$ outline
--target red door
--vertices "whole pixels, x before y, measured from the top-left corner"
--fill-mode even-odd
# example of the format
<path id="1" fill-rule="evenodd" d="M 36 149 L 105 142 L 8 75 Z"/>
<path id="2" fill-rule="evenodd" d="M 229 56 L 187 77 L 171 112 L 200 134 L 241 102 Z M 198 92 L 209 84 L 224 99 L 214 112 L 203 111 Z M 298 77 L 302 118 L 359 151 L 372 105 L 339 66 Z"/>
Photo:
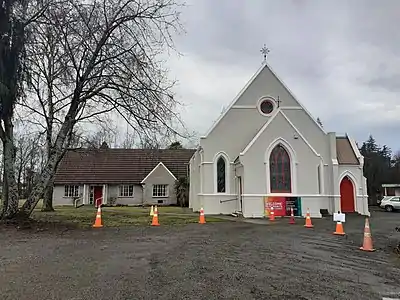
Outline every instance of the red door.
<path id="1" fill-rule="evenodd" d="M 104 187 L 100 186 L 95 186 L 94 189 L 94 202 L 96 207 L 98 207 L 102 202 L 102 188 Z"/>
<path id="2" fill-rule="evenodd" d="M 354 187 L 352 182 L 347 176 L 342 179 L 342 180 L 340 184 L 341 207 L 341 211 L 349 213 L 349 212 L 353 212 L 355 211 L 354 198 Z"/>

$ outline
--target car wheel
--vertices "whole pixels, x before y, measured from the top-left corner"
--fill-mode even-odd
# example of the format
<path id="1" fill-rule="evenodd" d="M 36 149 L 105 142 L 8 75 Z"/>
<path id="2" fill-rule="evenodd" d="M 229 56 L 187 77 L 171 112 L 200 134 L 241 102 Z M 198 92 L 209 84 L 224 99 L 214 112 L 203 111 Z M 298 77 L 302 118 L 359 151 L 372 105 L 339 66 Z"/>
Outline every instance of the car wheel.
<path id="1" fill-rule="evenodd" d="M 389 205 L 387 205 L 386 207 L 385 205 L 385 210 L 388 212 L 392 212 L 393 211 L 393 207 Z"/>

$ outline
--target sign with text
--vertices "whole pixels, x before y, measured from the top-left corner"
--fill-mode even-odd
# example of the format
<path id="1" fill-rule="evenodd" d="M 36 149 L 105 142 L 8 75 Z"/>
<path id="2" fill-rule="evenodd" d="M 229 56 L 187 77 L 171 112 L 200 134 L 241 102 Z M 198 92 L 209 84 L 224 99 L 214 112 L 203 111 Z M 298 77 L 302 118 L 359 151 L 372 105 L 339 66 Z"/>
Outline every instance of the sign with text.
<path id="1" fill-rule="evenodd" d="M 294 217 L 295 216 L 302 216 L 301 202 L 301 198 L 299 197 L 287 197 L 272 196 L 268 197 L 264 197 L 264 212 L 265 216 L 269 216 L 271 207 L 275 208 L 274 209 L 274 215 L 277 216 L 290 216 L 291 212 L 291 208 L 293 208 Z"/>
<path id="2" fill-rule="evenodd" d="M 294 217 L 295 216 L 302 216 L 301 199 L 300 197 L 286 197 L 286 216 L 290 216 L 291 212 L 291 208 L 293 208 Z"/>
<path id="3" fill-rule="evenodd" d="M 275 216 L 285 216 L 286 214 L 286 197 L 265 197 L 264 200 L 264 204 L 265 216 L 269 216 L 271 208 L 272 207 L 273 207 Z"/>

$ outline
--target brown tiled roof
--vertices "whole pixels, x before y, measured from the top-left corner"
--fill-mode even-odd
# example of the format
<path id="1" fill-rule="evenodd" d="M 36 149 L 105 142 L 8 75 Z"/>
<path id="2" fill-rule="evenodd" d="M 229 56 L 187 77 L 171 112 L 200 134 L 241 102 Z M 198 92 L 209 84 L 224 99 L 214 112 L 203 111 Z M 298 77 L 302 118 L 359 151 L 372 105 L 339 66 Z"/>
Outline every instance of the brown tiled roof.
<path id="1" fill-rule="evenodd" d="M 144 149 L 77 149 L 75 150 L 68 150 L 60 163 L 54 179 L 54 184 L 87 183 L 96 183 L 100 184 L 113 183 L 126 183 L 139 184 L 148 174 L 151 170 L 161 162 L 173 173 L 176 178 L 183 176 L 187 176 L 187 169 L 189 161 L 195 150 L 191 149 L 164 149 L 158 150 Z"/>
<path id="2" fill-rule="evenodd" d="M 356 165 L 360 164 L 347 137 L 336 137 L 336 143 L 337 159 L 339 164 Z"/>

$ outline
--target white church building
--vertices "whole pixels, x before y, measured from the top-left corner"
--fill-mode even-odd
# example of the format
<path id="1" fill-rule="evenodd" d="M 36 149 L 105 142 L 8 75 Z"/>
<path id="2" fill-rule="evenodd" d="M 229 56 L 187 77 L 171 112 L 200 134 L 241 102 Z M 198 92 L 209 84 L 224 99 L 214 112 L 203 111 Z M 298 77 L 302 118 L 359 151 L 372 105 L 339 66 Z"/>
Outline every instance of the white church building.
<path id="1" fill-rule="evenodd" d="M 285 216 L 290 213 L 290 206 L 295 206 L 299 216 L 304 216 L 308 208 L 312 217 L 321 217 L 321 211 L 331 213 L 341 211 L 347 213 L 356 212 L 363 215 L 369 215 L 366 180 L 363 174 L 363 157 L 360 153 L 354 140 L 349 135 L 339 136 L 332 132 L 326 132 L 265 62 L 225 111 L 200 140 L 200 145 L 190 161 L 190 185 L 189 206 L 195 211 L 199 211 L 202 206 L 205 214 L 227 214 L 238 213 L 247 218 L 265 217 L 271 204 L 278 212 L 280 208 Z M 286 202 L 286 208 L 281 206 Z"/>

